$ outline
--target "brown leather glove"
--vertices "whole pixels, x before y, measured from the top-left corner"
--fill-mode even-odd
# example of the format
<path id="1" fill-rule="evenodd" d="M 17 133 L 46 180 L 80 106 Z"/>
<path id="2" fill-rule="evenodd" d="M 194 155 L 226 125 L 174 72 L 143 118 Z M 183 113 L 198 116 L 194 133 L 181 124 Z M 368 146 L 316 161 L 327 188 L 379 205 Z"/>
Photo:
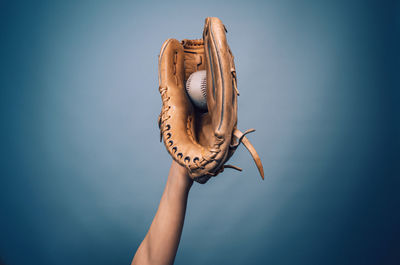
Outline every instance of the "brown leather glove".
<path id="1" fill-rule="evenodd" d="M 215 176 L 228 167 L 242 170 L 237 167 L 225 164 L 235 151 L 240 143 L 244 144 L 252 156 L 263 179 L 264 175 L 262 164 L 258 154 L 245 135 L 255 129 L 248 130 L 244 134 L 237 129 L 237 96 L 239 95 L 236 84 L 236 74 L 233 55 L 227 43 L 225 32 L 226 28 L 218 18 L 208 17 L 205 21 L 205 25 L 202 39 L 194 40 L 184 40 L 180 42 L 175 39 L 167 39 L 162 46 L 159 57 L 159 89 L 162 100 L 162 109 L 159 117 L 160 139 L 164 138 L 164 143 L 172 158 L 181 165 L 186 167 L 191 178 L 200 183 L 205 183 L 210 177 Z M 186 81 L 192 73 L 201 70 L 206 70 L 207 86 L 207 104 L 208 112 L 202 113 L 195 109 L 186 92 L 185 85 Z"/>

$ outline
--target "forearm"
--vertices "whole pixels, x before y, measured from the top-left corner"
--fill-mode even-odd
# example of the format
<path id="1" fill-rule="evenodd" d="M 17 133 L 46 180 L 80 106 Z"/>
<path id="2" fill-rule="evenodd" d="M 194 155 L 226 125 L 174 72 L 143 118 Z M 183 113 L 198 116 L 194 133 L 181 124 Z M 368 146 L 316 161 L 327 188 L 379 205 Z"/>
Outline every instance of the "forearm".
<path id="1" fill-rule="evenodd" d="M 173 162 L 171 167 L 166 185 L 156 214 L 145 238 L 139 247 L 131 264 L 173 264 L 176 253 L 179 243 L 184 222 L 188 194 L 193 181 L 188 177 L 186 169 L 182 167 L 175 162 Z"/>

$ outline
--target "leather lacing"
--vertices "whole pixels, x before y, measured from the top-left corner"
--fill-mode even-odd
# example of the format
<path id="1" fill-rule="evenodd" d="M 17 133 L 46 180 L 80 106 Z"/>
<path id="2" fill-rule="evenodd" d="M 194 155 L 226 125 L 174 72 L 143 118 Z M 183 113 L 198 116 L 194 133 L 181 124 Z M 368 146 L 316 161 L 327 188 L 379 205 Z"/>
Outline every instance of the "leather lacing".
<path id="1" fill-rule="evenodd" d="M 251 155 L 257 167 L 262 178 L 263 180 L 264 178 L 264 172 L 260 157 L 259 156 L 254 147 L 247 138 L 246 135 L 247 134 L 255 131 L 255 129 L 249 129 L 244 132 L 244 133 L 235 128 L 233 132 L 233 134 L 237 139 L 237 143 L 230 145 L 230 149 L 234 151 L 242 142 Z"/>
<path id="2" fill-rule="evenodd" d="M 170 130 L 170 125 L 168 124 L 165 126 L 162 125 L 167 121 L 167 120 L 171 118 L 171 116 L 166 114 L 168 113 L 168 110 L 172 107 L 168 105 L 168 100 L 169 102 L 170 98 L 167 94 L 167 88 L 165 87 L 161 87 L 160 85 L 159 89 L 159 93 L 160 92 L 163 104 L 162 105 L 162 109 L 158 119 L 158 123 L 160 130 L 160 143 L 162 140 L 162 136 L 165 131 Z M 170 135 L 169 139 L 171 137 L 171 133 Z"/>
<path id="3" fill-rule="evenodd" d="M 193 40 L 185 39 L 181 41 L 181 45 L 182 44 L 184 48 L 196 47 L 203 46 L 204 44 L 204 43 L 203 39 L 195 39 Z"/>

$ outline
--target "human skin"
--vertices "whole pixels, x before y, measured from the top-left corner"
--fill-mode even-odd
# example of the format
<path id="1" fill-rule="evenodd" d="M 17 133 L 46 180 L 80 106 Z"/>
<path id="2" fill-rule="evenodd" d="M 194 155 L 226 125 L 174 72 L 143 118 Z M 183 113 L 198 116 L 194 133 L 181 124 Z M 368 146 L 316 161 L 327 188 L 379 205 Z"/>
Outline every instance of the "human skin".
<path id="1" fill-rule="evenodd" d="M 184 221 L 188 195 L 194 180 L 189 177 L 186 169 L 178 164 L 177 162 L 173 161 L 171 166 L 166 184 L 158 209 L 148 232 L 139 247 L 132 261 L 131 265 L 162 265 L 173 264 L 180 240 Z"/>

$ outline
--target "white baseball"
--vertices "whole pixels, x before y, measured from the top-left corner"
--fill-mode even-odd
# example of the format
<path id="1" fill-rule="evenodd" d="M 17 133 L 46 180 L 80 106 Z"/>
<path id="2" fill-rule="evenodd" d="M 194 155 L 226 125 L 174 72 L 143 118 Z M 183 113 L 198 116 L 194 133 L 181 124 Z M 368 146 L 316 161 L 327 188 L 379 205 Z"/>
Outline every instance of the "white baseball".
<path id="1" fill-rule="evenodd" d="M 207 110 L 206 88 L 207 88 L 206 70 L 200 70 L 202 71 L 197 71 L 191 74 L 188 79 L 186 83 L 186 90 L 189 97 L 195 106 L 196 107 L 202 110 Z"/>

